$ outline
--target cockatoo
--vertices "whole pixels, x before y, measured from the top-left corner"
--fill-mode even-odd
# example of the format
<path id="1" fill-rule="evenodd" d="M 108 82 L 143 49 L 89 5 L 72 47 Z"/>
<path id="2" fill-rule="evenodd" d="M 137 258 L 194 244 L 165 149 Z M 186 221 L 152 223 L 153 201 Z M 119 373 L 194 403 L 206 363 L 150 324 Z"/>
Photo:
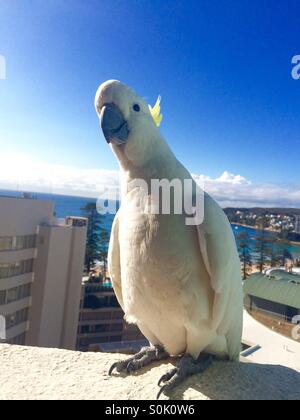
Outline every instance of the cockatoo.
<path id="1" fill-rule="evenodd" d="M 151 345 L 128 359 L 114 363 L 109 373 L 114 371 L 131 373 L 151 363 L 171 356 L 178 357 L 177 366 L 160 378 L 158 398 L 162 392 L 167 393 L 192 374 L 203 372 L 215 357 L 237 360 L 241 349 L 243 298 L 239 259 L 232 229 L 224 212 L 207 193 L 203 192 L 204 217 L 200 224 L 186 224 L 186 214 L 149 212 L 149 203 L 152 199 L 151 179 L 188 180 L 193 184 L 194 191 L 199 188 L 188 171 L 177 159 L 160 133 L 159 126 L 162 117 L 160 113 L 160 99 L 153 109 L 130 88 L 116 80 L 110 80 L 100 85 L 95 97 L 95 104 L 104 136 L 119 161 L 123 190 L 121 206 L 113 222 L 108 254 L 108 268 L 116 296 L 128 322 L 136 324 Z M 149 188 L 147 199 L 141 206 L 140 189 L 135 180 L 142 180 Z M 192 152 L 192 139 L 186 139 L 188 145 Z"/>

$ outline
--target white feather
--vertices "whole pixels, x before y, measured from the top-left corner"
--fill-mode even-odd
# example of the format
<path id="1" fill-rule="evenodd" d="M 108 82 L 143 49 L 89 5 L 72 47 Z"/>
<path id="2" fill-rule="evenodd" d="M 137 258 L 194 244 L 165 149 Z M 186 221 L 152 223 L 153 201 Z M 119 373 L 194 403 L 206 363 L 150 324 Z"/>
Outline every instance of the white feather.
<path id="1" fill-rule="evenodd" d="M 223 211 L 211 197 L 204 194 L 205 204 L 204 223 L 198 226 L 186 226 L 184 215 L 141 214 L 136 212 L 136 205 L 140 197 L 138 188 L 130 188 L 130 182 L 138 177 L 150 185 L 151 178 L 166 179 L 192 179 L 191 175 L 177 160 L 153 123 L 150 113 L 145 107 L 140 116 L 132 115 L 128 110 L 133 100 L 143 101 L 124 85 L 113 82 L 112 92 L 109 88 L 109 84 L 105 86 L 106 91 L 100 90 L 101 102 L 107 97 L 112 98 L 117 105 L 119 99 L 131 130 L 126 146 L 122 149 L 112 146 L 120 162 L 123 179 L 128 188 L 123 197 L 122 204 L 114 223 L 111 236 L 109 252 L 109 269 L 117 298 L 124 311 L 127 320 L 137 324 L 152 344 L 161 344 L 171 355 L 177 355 L 187 352 L 197 358 L 202 351 L 209 351 L 221 357 L 238 358 L 240 349 L 242 329 L 242 285 L 238 255 L 231 227 Z"/>

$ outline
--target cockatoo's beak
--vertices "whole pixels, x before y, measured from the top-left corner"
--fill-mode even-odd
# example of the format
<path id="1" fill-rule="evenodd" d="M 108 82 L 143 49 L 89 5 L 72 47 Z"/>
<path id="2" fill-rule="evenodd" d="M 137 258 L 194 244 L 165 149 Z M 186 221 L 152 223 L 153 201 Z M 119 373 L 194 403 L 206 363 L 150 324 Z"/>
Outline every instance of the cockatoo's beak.
<path id="1" fill-rule="evenodd" d="M 110 103 L 111 104 L 105 104 L 102 108 L 100 114 L 100 122 L 103 133 L 107 143 L 113 142 L 118 145 L 126 143 L 128 136 L 129 132 L 127 122 L 124 118 L 122 113 L 114 104 Z"/>

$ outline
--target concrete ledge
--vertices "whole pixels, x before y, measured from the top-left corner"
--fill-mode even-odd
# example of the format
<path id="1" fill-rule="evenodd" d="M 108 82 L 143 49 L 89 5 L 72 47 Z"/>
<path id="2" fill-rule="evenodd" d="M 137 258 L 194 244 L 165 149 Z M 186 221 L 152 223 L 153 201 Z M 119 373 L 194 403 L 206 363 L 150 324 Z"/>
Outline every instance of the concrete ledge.
<path id="1" fill-rule="evenodd" d="M 127 358 L 123 355 L 98 353 L 82 353 L 63 350 L 23 347 L 0 344 L 0 400 L 8 399 L 12 400 L 21 399 L 71 399 L 75 400 L 82 399 L 137 399 L 150 400 L 155 398 L 157 391 L 157 382 L 161 375 L 173 365 L 169 362 L 153 366 L 136 375 L 126 377 L 108 376 L 106 371 L 115 360 Z M 235 363 L 217 362 L 202 375 L 198 375 L 188 379 L 171 397 L 175 399 L 196 400 L 221 400 L 228 399 L 235 400 L 258 399 L 287 399 L 300 400 L 300 374 L 294 370 L 280 366 L 243 363 Z"/>

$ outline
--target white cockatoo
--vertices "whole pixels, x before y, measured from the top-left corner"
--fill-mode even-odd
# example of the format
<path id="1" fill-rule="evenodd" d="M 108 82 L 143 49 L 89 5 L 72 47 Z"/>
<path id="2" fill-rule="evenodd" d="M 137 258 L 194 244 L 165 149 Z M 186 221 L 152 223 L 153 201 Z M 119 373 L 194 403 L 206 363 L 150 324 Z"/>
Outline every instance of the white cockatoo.
<path id="1" fill-rule="evenodd" d="M 168 214 L 158 211 L 149 211 L 149 205 L 153 200 L 151 189 L 151 180 L 189 180 L 193 186 L 193 194 L 199 189 L 189 172 L 176 158 L 158 129 L 161 119 L 159 99 L 153 109 L 130 88 L 118 81 L 112 80 L 104 83 L 98 89 L 95 100 L 95 106 L 105 138 L 119 161 L 123 190 L 121 206 L 114 220 L 111 234 L 108 257 L 109 270 L 115 293 L 128 322 L 136 324 L 150 343 L 149 347 L 144 348 L 136 355 L 124 361 L 118 362 L 111 367 L 110 375 L 114 369 L 130 373 L 154 361 L 173 356 L 181 356 L 176 367 L 162 377 L 159 384 L 164 383 L 159 392 L 167 392 L 179 384 L 189 375 L 201 372 L 210 364 L 213 356 L 235 360 L 239 358 L 241 346 L 243 298 L 239 259 L 232 229 L 224 212 L 207 193 L 203 193 L 204 218 L 201 223 L 187 224 L 186 214 L 173 211 Z M 149 187 L 145 201 L 141 200 L 141 180 Z M 187 140 L 192 154 L 192 139 Z"/>

